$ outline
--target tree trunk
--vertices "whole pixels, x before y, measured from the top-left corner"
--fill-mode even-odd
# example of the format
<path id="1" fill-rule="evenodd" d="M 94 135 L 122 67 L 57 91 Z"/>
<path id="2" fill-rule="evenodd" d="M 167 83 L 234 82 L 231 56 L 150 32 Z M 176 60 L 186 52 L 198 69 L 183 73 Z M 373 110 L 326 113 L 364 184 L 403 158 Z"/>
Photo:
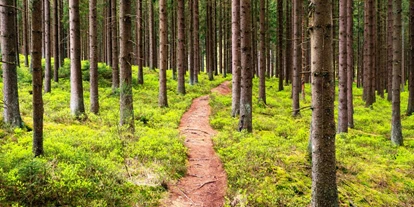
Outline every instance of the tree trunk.
<path id="1" fill-rule="evenodd" d="M 54 78 L 54 82 L 58 82 L 58 78 L 59 62 L 59 35 L 58 30 L 59 26 L 58 21 L 59 21 L 58 14 L 59 7 L 58 6 L 58 0 L 54 0 L 53 2 L 54 10 L 54 23 L 53 27 L 54 43 L 53 41 L 54 48 L 53 53 L 54 51 L 54 72 L 53 74 Z M 22 0 L 24 1 L 26 0 Z"/>
<path id="2" fill-rule="evenodd" d="M 184 39 L 185 33 L 185 28 L 184 7 L 184 0 L 178 0 L 177 18 L 178 28 L 178 37 L 177 58 L 178 79 L 178 85 L 177 92 L 183 95 L 185 94 L 185 77 L 186 71 L 184 65 L 186 60 L 185 55 L 184 47 L 185 47 Z M 160 29 L 160 33 L 161 35 L 161 31 Z M 162 43 L 165 44 L 167 43 Z"/>
<path id="3" fill-rule="evenodd" d="M 59 36 L 59 57 L 59 68 L 63 67 L 64 63 L 65 53 L 65 33 L 64 35 L 65 31 L 64 30 L 62 21 L 63 17 L 63 0 L 59 0 L 59 22 L 58 20 L 59 26 L 59 32 L 58 30 Z M 58 82 L 58 79 L 54 81 Z"/>
<path id="4" fill-rule="evenodd" d="M 346 32 L 347 34 L 347 99 L 348 127 L 350 128 L 354 128 L 354 122 L 353 115 L 354 111 L 353 102 L 353 88 L 354 66 L 353 44 L 353 0 L 347 0 L 347 24 Z"/>
<path id="5" fill-rule="evenodd" d="M 293 117 L 297 117 L 300 113 L 300 105 L 299 101 L 300 85 L 301 81 L 300 80 L 301 76 L 300 76 L 302 64 L 302 51 L 301 47 L 302 43 L 301 41 L 302 37 L 302 16 L 303 0 L 294 0 L 293 3 L 293 30 L 294 34 L 293 49 L 293 67 L 292 90 L 292 108 L 293 114 L 292 112 Z"/>
<path id="6" fill-rule="evenodd" d="M 279 85 L 278 83 L 279 89 L 278 87 L 279 91 L 280 91 L 284 90 L 283 83 L 284 78 L 283 59 L 284 61 L 283 54 L 283 9 L 283 1 L 285 0 L 278 0 L 278 54 L 277 61 L 279 73 Z"/>
<path id="7" fill-rule="evenodd" d="M 2 35 L 1 38 L 2 65 L 3 75 L 3 90 L 4 118 L 4 122 L 8 125 L 15 127 L 22 127 L 22 122 L 20 114 L 18 93 L 17 74 L 17 70 L 15 62 L 17 50 L 16 52 L 15 42 L 16 34 L 14 33 L 15 29 L 15 23 L 14 18 L 16 10 L 13 7 L 13 0 L 1 0 L 0 4 L 5 6 L 0 7 L 0 26 Z"/>
<path id="8" fill-rule="evenodd" d="M 160 58 L 159 81 L 159 106 L 162 107 L 168 107 L 167 95 L 166 76 L 166 72 L 168 65 L 168 33 L 167 35 L 168 27 L 167 23 L 168 21 L 166 0 L 160 0 L 159 5 L 160 25 L 159 29 L 160 43 Z M 179 6 L 180 8 L 180 4 L 183 4 L 184 0 L 179 0 Z"/>
<path id="9" fill-rule="evenodd" d="M 154 20 L 154 10 L 153 1 L 151 0 L 149 2 L 149 23 L 148 27 L 149 31 L 149 65 L 150 69 L 155 69 L 156 61 L 156 54 L 155 56 L 156 50 L 156 40 Z"/>
<path id="10" fill-rule="evenodd" d="M 414 0 L 410 0 L 410 23 L 409 21 L 410 27 L 409 25 L 410 33 L 410 43 L 409 47 L 410 51 L 410 56 L 411 66 L 409 70 L 409 94 L 408 105 L 406 114 L 409 116 L 414 112 Z"/>
<path id="11" fill-rule="evenodd" d="M 334 75 L 332 57 L 332 20 L 332 5 L 331 0 L 312 0 L 312 8 L 310 13 L 311 17 L 310 26 L 310 31 L 312 54 L 311 58 L 312 88 L 312 108 L 313 106 L 311 133 L 312 149 L 312 199 L 311 204 L 313 207 L 326 206 L 338 206 L 338 194 L 336 182 L 335 136 L 334 105 Z"/>
<path id="12" fill-rule="evenodd" d="M 402 11 L 402 5 L 401 0 L 393 0 L 393 35 L 393 63 L 392 67 L 393 71 L 392 76 L 393 77 L 392 84 L 392 118 L 391 139 L 392 143 L 398 146 L 403 145 L 402 128 L 401 124 L 400 101 L 400 88 L 401 80 L 402 42 L 402 19 L 401 15 Z"/>
<path id="13" fill-rule="evenodd" d="M 393 6 L 392 1 L 394 0 L 388 0 L 388 9 L 387 34 L 387 46 L 388 50 L 387 59 L 387 67 L 388 75 L 387 92 L 388 92 L 387 96 L 387 100 L 390 101 L 392 100 L 392 74 L 393 68 L 392 70 L 393 64 L 393 50 L 392 45 L 393 37 L 392 39 L 393 31 Z"/>
<path id="14" fill-rule="evenodd" d="M 259 73 L 259 101 L 264 102 L 262 103 L 266 104 L 266 89 L 265 84 L 266 76 L 265 78 L 266 72 L 266 46 L 265 48 L 266 43 L 266 39 L 265 20 L 266 11 L 265 4 L 265 0 L 260 0 L 260 58 L 259 62 L 260 60 L 259 66 L 260 64 Z"/>
<path id="15" fill-rule="evenodd" d="M 31 36 L 32 36 L 31 43 L 32 46 L 31 51 L 32 66 L 33 70 L 32 75 L 33 97 L 32 102 L 33 100 L 33 146 L 32 150 L 35 157 L 42 155 L 44 154 L 43 145 L 43 114 L 44 112 L 42 94 L 42 78 L 41 49 L 42 45 L 41 41 L 42 37 L 42 19 L 41 15 L 32 15 L 32 19 Z M 32 14 L 41 13 L 42 4 L 42 0 L 32 0 Z"/>
<path id="16" fill-rule="evenodd" d="M 112 39 L 112 43 L 111 41 L 112 49 L 112 89 L 113 91 L 118 88 L 119 88 L 119 83 L 120 79 L 119 75 L 119 63 L 118 42 L 117 21 L 117 0 L 111 0 L 111 29 L 112 35 L 111 33 Z"/>
<path id="17" fill-rule="evenodd" d="M 198 83 L 198 75 L 200 72 L 200 48 L 199 41 L 200 43 L 199 36 L 199 0 L 193 0 L 193 34 L 194 54 L 194 71 L 195 75 L 194 76 L 194 82 L 197 83 Z"/>
<path id="18" fill-rule="evenodd" d="M 70 107 L 72 115 L 78 118 L 81 115 L 85 113 L 83 93 L 82 76 L 80 54 L 80 29 L 79 6 L 79 0 L 69 0 L 69 6 L 70 10 L 69 12 L 70 34 L 70 58 L 71 66 L 70 64 L 71 71 L 70 76 L 71 86 Z"/>
<path id="19" fill-rule="evenodd" d="M 52 76 L 51 69 L 51 46 L 50 39 L 51 41 L 50 32 L 50 1 L 48 0 L 44 0 L 44 16 L 45 20 L 44 24 L 44 29 L 45 53 L 45 82 L 44 89 L 45 93 L 51 92 L 51 80 Z"/>
<path id="20" fill-rule="evenodd" d="M 90 43 L 89 47 L 90 53 L 89 51 L 90 59 L 90 109 L 92 113 L 98 114 L 99 112 L 99 107 L 98 84 L 98 62 L 97 39 L 97 0 L 90 0 L 89 3 L 89 39 L 90 37 L 89 43 Z"/>
<path id="21" fill-rule="evenodd" d="M 240 61 L 240 56 L 241 54 L 240 47 L 240 3 L 239 1 L 232 1 L 232 113 L 232 117 L 236 117 L 240 112 L 240 94 L 241 90 L 240 85 L 241 80 Z"/>
<path id="22" fill-rule="evenodd" d="M 144 0 L 137 0 L 137 18 L 136 16 L 137 26 L 136 30 L 137 36 L 137 50 L 138 70 L 138 75 L 137 80 L 138 78 L 138 84 L 144 84 L 144 78 L 143 74 L 144 60 L 143 62 L 144 56 L 143 37 L 143 15 L 142 11 L 143 7 L 142 2 Z"/>
<path id="23" fill-rule="evenodd" d="M 131 0 L 121 0 L 120 9 L 120 66 L 121 64 L 120 73 L 120 126 L 127 126 L 129 131 L 134 134 L 134 117 L 133 106 L 132 83 L 132 74 L 131 69 L 133 57 L 133 45 L 131 44 L 132 40 L 132 25 Z"/>
<path id="24" fill-rule="evenodd" d="M 252 75 L 253 70 L 252 63 L 252 43 L 251 10 L 251 0 L 241 0 L 240 11 L 240 23 L 241 53 L 241 73 L 242 77 L 241 84 L 241 95 L 240 112 L 239 131 L 244 129 L 248 131 L 248 132 L 252 132 Z"/>
<path id="25" fill-rule="evenodd" d="M 292 14 L 290 4 L 291 1 L 287 0 L 286 3 L 286 52 L 285 59 L 285 85 L 288 85 L 290 80 L 292 79 L 291 75 L 292 67 Z"/>
<path id="26" fill-rule="evenodd" d="M 25 63 L 24 61 L 25 67 L 28 67 L 29 65 L 28 59 L 29 51 L 29 39 L 28 35 L 29 29 L 30 28 L 28 24 L 28 13 L 27 0 L 23 0 L 23 12 L 22 10 L 23 16 L 23 43 L 24 47 Z"/>
<path id="27" fill-rule="evenodd" d="M 112 66 L 112 31 L 111 27 L 112 23 L 111 6 L 111 0 L 107 0 L 106 4 L 107 14 L 106 19 L 107 25 L 106 23 L 106 28 L 107 36 L 106 34 L 107 40 L 106 44 L 107 50 L 107 59 L 106 61 L 107 65 Z"/>
<path id="28" fill-rule="evenodd" d="M 339 64 L 339 81 L 338 114 L 338 130 L 337 128 L 338 133 L 348 133 L 348 115 L 347 108 L 348 110 L 347 97 L 347 79 L 348 81 L 347 74 L 348 76 L 347 69 L 347 20 L 346 16 L 348 7 L 347 2 L 349 0 L 340 0 L 339 5 Z"/>

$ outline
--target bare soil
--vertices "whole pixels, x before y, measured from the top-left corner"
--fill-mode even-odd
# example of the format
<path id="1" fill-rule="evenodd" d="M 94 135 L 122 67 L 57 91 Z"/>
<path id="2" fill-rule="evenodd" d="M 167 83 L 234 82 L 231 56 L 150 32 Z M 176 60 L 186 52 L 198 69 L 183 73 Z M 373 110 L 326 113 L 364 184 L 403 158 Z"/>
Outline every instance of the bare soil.
<path id="1" fill-rule="evenodd" d="M 219 158 L 214 151 L 213 146 L 212 138 L 217 132 L 210 127 L 209 118 L 211 111 L 209 104 L 209 96 L 203 96 L 194 100 L 189 110 L 182 117 L 179 129 L 182 136 L 185 136 L 185 145 L 188 149 L 188 163 L 186 176 L 182 178 L 176 183 L 172 183 L 168 184 L 169 194 L 169 199 L 163 202 L 163 206 L 184 207 L 196 206 L 207 207 L 220 207 L 224 205 L 224 198 L 226 191 L 227 181 L 227 177 L 222 164 Z M 229 82 L 225 82 L 211 91 L 224 95 L 230 93 Z"/>

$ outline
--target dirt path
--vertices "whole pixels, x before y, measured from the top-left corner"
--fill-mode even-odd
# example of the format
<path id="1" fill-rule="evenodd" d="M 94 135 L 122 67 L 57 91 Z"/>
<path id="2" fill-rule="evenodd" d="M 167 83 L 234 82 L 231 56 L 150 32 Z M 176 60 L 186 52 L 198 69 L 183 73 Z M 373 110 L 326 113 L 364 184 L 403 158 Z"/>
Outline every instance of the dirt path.
<path id="1" fill-rule="evenodd" d="M 209 121 L 209 116 L 211 112 L 209 104 L 209 95 L 194 100 L 189 110 L 182 117 L 179 129 L 181 134 L 186 137 L 185 141 L 185 145 L 188 149 L 188 159 L 187 174 L 175 184 L 168 184 L 170 196 L 168 200 L 164 202 L 163 206 L 184 207 L 194 206 L 209 207 L 218 207 L 223 206 L 227 183 L 227 178 L 221 162 L 219 158 L 214 151 L 213 146 L 212 138 L 217 132 L 211 128 Z M 229 88 L 229 82 L 225 82 L 211 91 L 223 94 L 227 94 L 231 92 Z"/>

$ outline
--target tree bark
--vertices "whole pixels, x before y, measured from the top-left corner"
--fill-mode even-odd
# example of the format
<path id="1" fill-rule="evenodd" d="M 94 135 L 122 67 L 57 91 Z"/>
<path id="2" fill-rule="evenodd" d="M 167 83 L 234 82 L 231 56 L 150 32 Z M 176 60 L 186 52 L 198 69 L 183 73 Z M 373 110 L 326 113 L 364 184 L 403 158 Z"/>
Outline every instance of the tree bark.
<path id="1" fill-rule="evenodd" d="M 194 78 L 194 82 L 197 83 L 198 83 L 198 75 L 200 72 L 200 48 L 199 41 L 200 43 L 199 36 L 199 0 L 193 0 L 193 34 L 194 54 L 194 74 L 195 72 Z"/>
<path id="2" fill-rule="evenodd" d="M 387 90 L 387 99 L 388 101 L 392 101 L 392 74 L 393 68 L 392 70 L 393 64 L 393 50 L 392 45 L 393 37 L 392 39 L 393 31 L 393 6 L 392 1 L 394 0 L 388 0 L 388 12 L 387 31 L 387 46 L 388 50 L 387 55 L 387 69 L 388 73 Z"/>
<path id="3" fill-rule="evenodd" d="M 50 39 L 51 41 L 50 32 L 50 0 L 44 0 L 44 16 L 45 20 L 44 24 L 44 29 L 45 53 L 45 82 L 44 89 L 45 93 L 51 92 L 51 80 L 52 76 L 51 69 L 51 44 Z"/>
<path id="4" fill-rule="evenodd" d="M 391 139 L 392 143 L 398 146 L 403 145 L 402 128 L 401 123 L 400 100 L 400 92 L 401 76 L 402 54 L 402 19 L 401 15 L 402 11 L 402 5 L 401 0 L 393 0 L 393 35 L 393 63 L 392 67 L 393 71 L 392 76 L 393 77 L 392 84 L 392 118 Z"/>
<path id="5" fill-rule="evenodd" d="M 266 72 L 266 45 L 266 38 L 265 19 L 266 11 L 265 4 L 265 0 L 260 0 L 260 58 L 259 62 L 260 60 L 259 66 L 260 64 L 259 73 L 259 101 L 264 102 L 262 103 L 266 104 L 266 88 L 265 84 L 266 76 L 265 78 Z"/>
<path id="6" fill-rule="evenodd" d="M 82 76 L 81 68 L 80 51 L 80 28 L 79 5 L 79 0 L 69 0 L 69 4 L 70 12 L 69 10 L 70 36 L 70 55 L 71 67 L 70 65 L 71 71 L 71 86 L 70 107 L 72 115 L 78 118 L 80 116 L 85 113 L 83 93 Z"/>
<path id="7" fill-rule="evenodd" d="M 240 94 L 241 90 L 240 86 L 241 78 L 240 63 L 241 65 L 240 58 L 241 55 L 240 50 L 240 9 L 240 1 L 232 1 L 232 113 L 232 117 L 236 117 L 240 112 Z"/>
<path id="8" fill-rule="evenodd" d="M 115 91 L 115 89 L 119 88 L 120 77 L 119 68 L 119 59 L 118 44 L 117 15 L 117 0 L 111 0 L 111 29 L 112 35 L 111 33 L 112 41 L 111 43 L 112 47 L 112 90 Z"/>
<path id="9" fill-rule="evenodd" d="M 284 61 L 283 52 L 284 54 L 283 45 L 283 1 L 285 0 L 278 0 L 278 54 L 277 61 L 279 73 L 279 82 L 278 86 L 279 91 L 285 90 L 284 89 L 283 82 L 284 78 L 283 59 Z"/>
<path id="10" fill-rule="evenodd" d="M 409 24 L 410 34 L 410 43 L 409 47 L 410 51 L 410 56 L 411 66 L 409 70 L 409 96 L 407 110 L 406 115 L 411 116 L 414 111 L 414 0 L 410 0 L 410 20 Z"/>
<path id="11" fill-rule="evenodd" d="M 28 59 L 29 51 L 29 38 L 28 31 L 29 33 L 28 17 L 28 13 L 27 0 L 23 0 L 23 12 L 22 10 L 23 16 L 23 43 L 25 59 L 24 61 L 25 67 L 28 67 L 29 65 Z"/>
<path id="12" fill-rule="evenodd" d="M 14 18 L 16 10 L 13 7 L 13 0 L 1 0 L 0 3 L 2 5 L 9 5 L 7 6 L 0 7 L 0 15 L 1 40 L 2 63 L 3 77 L 3 90 L 4 118 L 4 122 L 8 125 L 15 127 L 22 127 L 22 122 L 20 114 L 18 93 L 17 72 L 16 64 L 15 63 L 17 50 L 16 52 L 15 42 L 16 34 L 14 33 L 15 29 L 15 23 Z"/>
<path id="13" fill-rule="evenodd" d="M 240 112 L 239 131 L 243 130 L 247 130 L 248 132 L 252 132 L 252 76 L 253 68 L 251 58 L 252 60 L 252 43 L 251 10 L 251 0 L 241 0 L 240 11 L 240 21 L 241 53 L 241 73 L 242 77 L 241 84 L 241 95 Z"/>
<path id="14" fill-rule="evenodd" d="M 32 19 L 31 34 L 32 37 L 31 42 L 31 58 L 33 71 L 32 73 L 33 99 L 32 97 L 33 105 L 33 145 L 32 150 L 35 157 L 43 155 L 44 151 L 43 146 L 43 114 L 44 112 L 42 94 L 42 78 L 41 49 L 42 45 L 41 41 L 42 37 L 42 19 L 41 15 L 32 15 L 31 21 Z M 32 13 L 37 14 L 41 13 L 42 4 L 42 0 L 32 0 Z"/>
<path id="15" fill-rule="evenodd" d="M 154 70 L 156 66 L 156 54 L 155 56 L 156 50 L 156 40 L 154 20 L 154 10 L 153 1 L 151 0 L 149 0 L 149 23 L 148 27 L 149 31 L 149 67 Z"/>
<path id="16" fill-rule="evenodd" d="M 168 65 L 168 33 L 167 35 L 168 28 L 167 9 L 166 0 L 160 0 L 159 5 L 160 25 L 159 29 L 160 43 L 160 58 L 159 81 L 159 106 L 162 107 L 168 107 L 167 95 L 166 76 L 166 72 Z M 185 0 L 179 0 L 179 4 L 184 2 L 183 1 Z"/>
<path id="17" fill-rule="evenodd" d="M 107 65 L 112 66 L 112 31 L 111 27 L 112 23 L 111 6 L 111 0 L 107 0 L 106 5 L 107 12 L 106 15 L 106 23 L 107 21 L 106 27 L 106 31 L 107 33 L 106 38 L 107 55 L 107 59 L 106 61 Z"/>
<path id="18" fill-rule="evenodd" d="M 312 108 L 313 106 L 311 133 L 312 149 L 312 198 L 311 205 L 314 207 L 327 206 L 338 206 L 338 194 L 336 182 L 335 136 L 334 105 L 334 75 L 332 57 L 332 18 L 332 4 L 331 0 L 311 0 L 310 23 L 310 31 L 312 54 L 311 58 L 312 92 Z"/>
<path id="19" fill-rule="evenodd" d="M 292 68 L 292 14 L 290 4 L 291 1 L 287 0 L 286 3 L 286 46 L 285 65 L 285 85 L 289 85 L 289 82 L 292 78 L 291 74 Z"/>
<path id="20" fill-rule="evenodd" d="M 132 75 L 131 66 L 133 58 L 132 36 L 132 32 L 131 25 L 132 27 L 131 15 L 132 17 L 131 8 L 131 0 L 121 0 L 120 9 L 120 62 L 121 66 L 120 75 L 120 126 L 127 126 L 128 129 L 133 135 L 134 131 L 134 117 L 133 106 L 132 83 Z"/>
<path id="21" fill-rule="evenodd" d="M 301 82 L 300 80 L 301 76 L 300 76 L 302 64 L 302 51 L 301 47 L 302 43 L 301 38 L 302 40 L 302 12 L 303 4 L 302 0 L 294 0 L 293 3 L 293 30 L 294 34 L 293 47 L 293 67 L 292 90 L 292 113 L 293 117 L 297 117 L 300 113 L 300 107 L 299 94 L 301 89 L 300 86 Z"/>
<path id="22" fill-rule="evenodd" d="M 53 41 L 54 48 L 53 53 L 54 51 L 54 71 L 53 76 L 54 82 L 58 82 L 58 78 L 59 62 L 59 35 L 58 31 L 59 27 L 58 20 L 59 22 L 58 13 L 59 13 L 58 0 L 53 0 L 54 14 L 54 23 L 53 27 L 54 43 Z M 24 1 L 26 0 L 22 0 Z"/>
<path id="23" fill-rule="evenodd" d="M 184 65 L 186 60 L 185 55 L 185 37 L 184 39 L 185 33 L 185 28 L 184 7 L 184 0 L 178 0 L 177 16 L 178 30 L 178 37 L 177 58 L 178 80 L 178 87 L 177 89 L 178 93 L 183 95 L 186 93 L 185 90 L 185 73 L 186 75 L 185 65 Z M 160 31 L 160 36 L 161 34 L 161 29 Z"/>
<path id="24" fill-rule="evenodd" d="M 348 133 L 348 113 L 347 108 L 348 110 L 347 97 L 347 79 L 348 81 L 347 65 L 347 20 L 346 16 L 348 7 L 347 2 L 349 0 L 340 0 L 339 5 L 339 77 L 339 93 L 338 102 L 339 100 L 338 107 L 338 130 L 337 128 L 338 133 Z"/>
<path id="25" fill-rule="evenodd" d="M 142 11 L 143 7 L 142 2 L 144 0 L 137 0 L 137 18 L 136 16 L 137 26 L 136 30 L 137 36 L 137 50 L 138 70 L 138 75 L 137 80 L 138 78 L 138 84 L 144 84 L 144 78 L 143 74 L 144 60 L 143 62 L 144 56 L 143 37 L 143 15 Z"/>
<path id="26" fill-rule="evenodd" d="M 90 0 L 89 3 L 89 41 L 90 69 L 90 111 L 93 113 L 98 114 L 99 112 L 99 106 L 98 83 L 98 62 L 97 39 L 97 0 Z"/>
<path id="27" fill-rule="evenodd" d="M 353 35 L 353 0 L 347 0 L 347 26 L 346 30 L 347 36 L 347 99 L 348 127 L 350 128 L 354 128 L 354 120 L 353 116 L 354 112 L 353 99 L 353 86 L 354 68 Z"/>

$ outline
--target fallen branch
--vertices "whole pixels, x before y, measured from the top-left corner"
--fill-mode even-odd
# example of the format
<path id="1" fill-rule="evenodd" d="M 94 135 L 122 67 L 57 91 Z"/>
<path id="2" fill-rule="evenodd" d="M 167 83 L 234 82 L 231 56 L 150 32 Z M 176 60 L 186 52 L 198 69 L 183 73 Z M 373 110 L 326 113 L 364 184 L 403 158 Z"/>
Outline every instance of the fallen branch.
<path id="1" fill-rule="evenodd" d="M 186 193 L 181 190 L 177 185 L 176 188 L 191 202 L 191 204 L 194 204 L 194 201 L 190 198 L 188 197 Z"/>
<path id="2" fill-rule="evenodd" d="M 204 183 L 197 188 L 192 191 L 195 191 L 202 188 L 204 186 L 211 183 L 215 183 L 217 181 L 213 180 L 212 181 L 208 181 Z"/>

